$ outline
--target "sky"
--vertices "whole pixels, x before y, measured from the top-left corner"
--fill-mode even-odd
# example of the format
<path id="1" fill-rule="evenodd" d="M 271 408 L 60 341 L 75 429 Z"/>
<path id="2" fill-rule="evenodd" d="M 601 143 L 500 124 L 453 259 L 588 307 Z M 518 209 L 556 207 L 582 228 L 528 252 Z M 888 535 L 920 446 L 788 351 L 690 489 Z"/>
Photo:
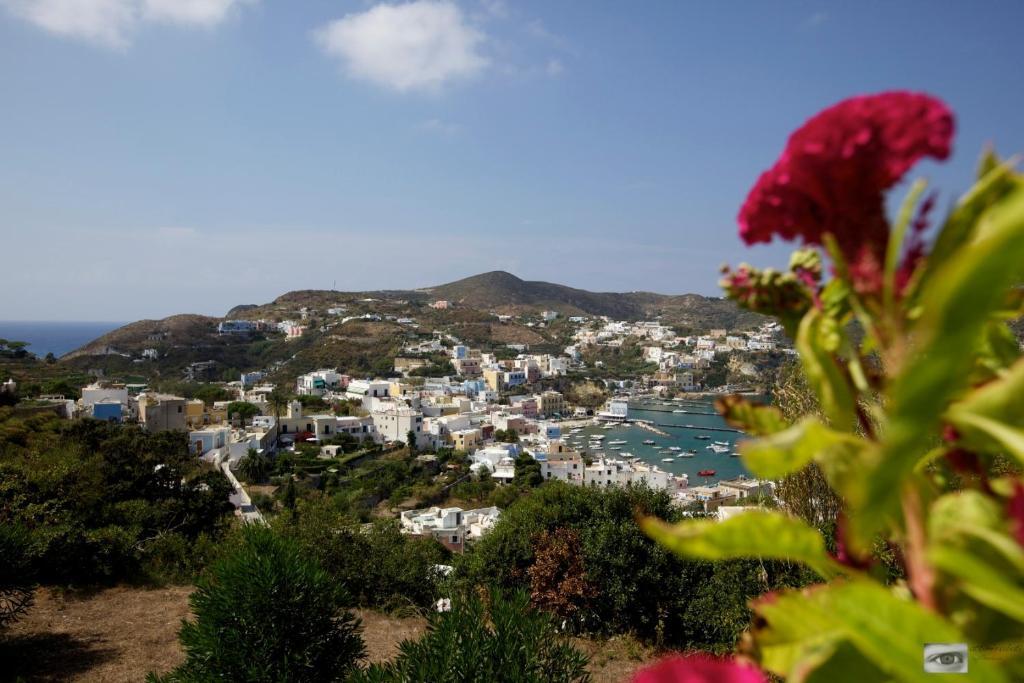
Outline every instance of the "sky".
<path id="1" fill-rule="evenodd" d="M 990 141 L 1004 154 L 1024 151 L 1024 78 L 1019 67 L 1023 2 L 760 2 L 431 0 L 385 3 L 361 0 L 0 0 L 0 320 L 134 320 L 186 312 L 221 315 L 236 304 L 265 302 L 294 289 L 364 290 L 425 287 L 492 270 L 594 290 L 716 294 L 720 264 L 782 265 L 791 245 L 745 248 L 736 235 L 736 212 L 759 174 L 774 162 L 791 131 L 819 110 L 850 95 L 897 89 L 922 90 L 943 98 L 957 114 L 956 150 L 948 163 L 920 163 L 912 175 L 927 177 L 946 205 L 969 186 L 980 149 Z"/>

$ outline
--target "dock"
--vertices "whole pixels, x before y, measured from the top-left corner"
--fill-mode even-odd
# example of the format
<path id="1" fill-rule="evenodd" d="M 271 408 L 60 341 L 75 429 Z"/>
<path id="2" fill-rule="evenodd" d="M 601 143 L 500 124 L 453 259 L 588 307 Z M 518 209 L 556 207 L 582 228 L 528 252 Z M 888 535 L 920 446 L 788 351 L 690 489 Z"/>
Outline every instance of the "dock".
<path id="1" fill-rule="evenodd" d="M 657 428 L 654 423 L 642 420 L 632 420 L 632 424 L 636 426 L 661 436 L 667 437 L 671 434 Z"/>
<path id="2" fill-rule="evenodd" d="M 672 408 L 656 408 L 652 407 L 634 406 L 638 410 L 642 410 L 646 412 L 653 412 L 674 413 L 678 410 L 682 410 L 685 412 L 680 414 L 716 416 L 720 414 L 716 412 L 710 412 L 691 410 L 684 408 L 670 409 Z"/>
<path id="3" fill-rule="evenodd" d="M 717 432 L 744 433 L 740 430 L 731 428 L 699 426 L 690 424 L 682 425 L 659 423 L 651 423 L 659 427 L 673 428 L 678 429 L 686 429 Z"/>

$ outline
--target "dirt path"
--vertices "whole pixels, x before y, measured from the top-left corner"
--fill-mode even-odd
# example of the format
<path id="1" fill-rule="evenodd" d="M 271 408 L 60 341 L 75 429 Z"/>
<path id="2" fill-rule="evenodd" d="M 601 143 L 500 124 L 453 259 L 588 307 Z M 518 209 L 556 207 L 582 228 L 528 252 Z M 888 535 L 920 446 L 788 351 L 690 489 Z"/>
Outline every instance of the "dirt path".
<path id="1" fill-rule="evenodd" d="M 0 641 L 0 679 L 51 682 L 138 683 L 151 671 L 162 673 L 181 663 L 183 656 L 176 637 L 181 620 L 189 615 L 188 598 L 192 587 L 173 587 L 150 589 L 122 586 L 89 593 L 65 593 L 45 588 L 37 592 L 36 602 L 24 619 L 13 625 Z M 576 645 L 592 656 L 591 669 L 594 683 L 611 683 L 628 679 L 636 669 L 652 658 L 650 651 L 625 638 L 615 638 L 605 641 L 576 639 Z M 376 662 L 388 660 L 395 655 L 402 640 L 419 636 L 425 628 L 425 619 L 414 617 L 397 618 L 368 610 L 356 610 L 363 623 L 368 660 Z"/>

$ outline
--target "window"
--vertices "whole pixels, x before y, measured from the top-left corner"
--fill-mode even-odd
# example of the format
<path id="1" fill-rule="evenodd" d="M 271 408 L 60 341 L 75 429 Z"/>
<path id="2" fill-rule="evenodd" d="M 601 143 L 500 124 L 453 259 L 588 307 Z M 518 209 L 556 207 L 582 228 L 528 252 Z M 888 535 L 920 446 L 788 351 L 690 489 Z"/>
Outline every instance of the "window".
<path id="1" fill-rule="evenodd" d="M 459 537 L 454 535 L 451 538 L 451 543 L 456 544 L 460 543 L 459 542 Z"/>

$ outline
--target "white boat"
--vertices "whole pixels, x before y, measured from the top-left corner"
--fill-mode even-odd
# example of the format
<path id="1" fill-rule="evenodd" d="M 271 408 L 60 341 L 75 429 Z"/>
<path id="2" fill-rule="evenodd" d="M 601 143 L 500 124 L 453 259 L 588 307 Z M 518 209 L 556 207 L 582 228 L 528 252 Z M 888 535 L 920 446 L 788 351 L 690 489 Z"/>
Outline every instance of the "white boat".
<path id="1" fill-rule="evenodd" d="M 662 458 L 662 462 L 674 462 L 675 460 L 675 458 L 671 457 L 665 457 L 667 458 Z"/>
<path id="2" fill-rule="evenodd" d="M 679 457 L 687 458 L 691 458 L 695 457 L 695 454 L 691 453 L 679 453 L 678 456 Z"/>
<path id="3" fill-rule="evenodd" d="M 608 450 L 611 450 L 616 451 L 621 450 L 621 446 L 613 446 Z"/>
<path id="4" fill-rule="evenodd" d="M 724 453 L 729 451 L 729 448 L 715 444 L 710 445 L 706 448 L 709 449 L 716 453 Z"/>
<path id="5" fill-rule="evenodd" d="M 613 440 L 608 442 L 610 443 L 608 444 L 619 445 L 629 443 L 625 440 Z"/>
<path id="6" fill-rule="evenodd" d="M 680 409 L 676 409 L 671 412 L 676 413 L 685 413 L 689 412 L 686 410 Z"/>
<path id="7" fill-rule="evenodd" d="M 682 451 L 682 448 L 677 446 L 670 446 L 669 448 L 668 446 L 668 450 L 677 452 Z"/>
<path id="8" fill-rule="evenodd" d="M 655 441 L 650 439 L 647 439 L 642 442 L 645 445 L 652 445 L 656 443 Z"/>
<path id="9" fill-rule="evenodd" d="M 730 446 L 732 445 L 728 442 L 720 441 L 714 441 L 713 443 L 720 446 Z"/>
<path id="10" fill-rule="evenodd" d="M 629 452 L 624 452 L 619 454 L 621 458 L 633 458 L 638 457 L 633 454 Z"/>
<path id="11" fill-rule="evenodd" d="M 663 449 L 663 446 L 658 445 L 655 445 L 651 447 L 655 450 L 659 450 Z"/>
<path id="12" fill-rule="evenodd" d="M 589 438 L 594 441 L 598 441 L 602 440 L 606 438 L 605 435 L 591 435 Z"/>

